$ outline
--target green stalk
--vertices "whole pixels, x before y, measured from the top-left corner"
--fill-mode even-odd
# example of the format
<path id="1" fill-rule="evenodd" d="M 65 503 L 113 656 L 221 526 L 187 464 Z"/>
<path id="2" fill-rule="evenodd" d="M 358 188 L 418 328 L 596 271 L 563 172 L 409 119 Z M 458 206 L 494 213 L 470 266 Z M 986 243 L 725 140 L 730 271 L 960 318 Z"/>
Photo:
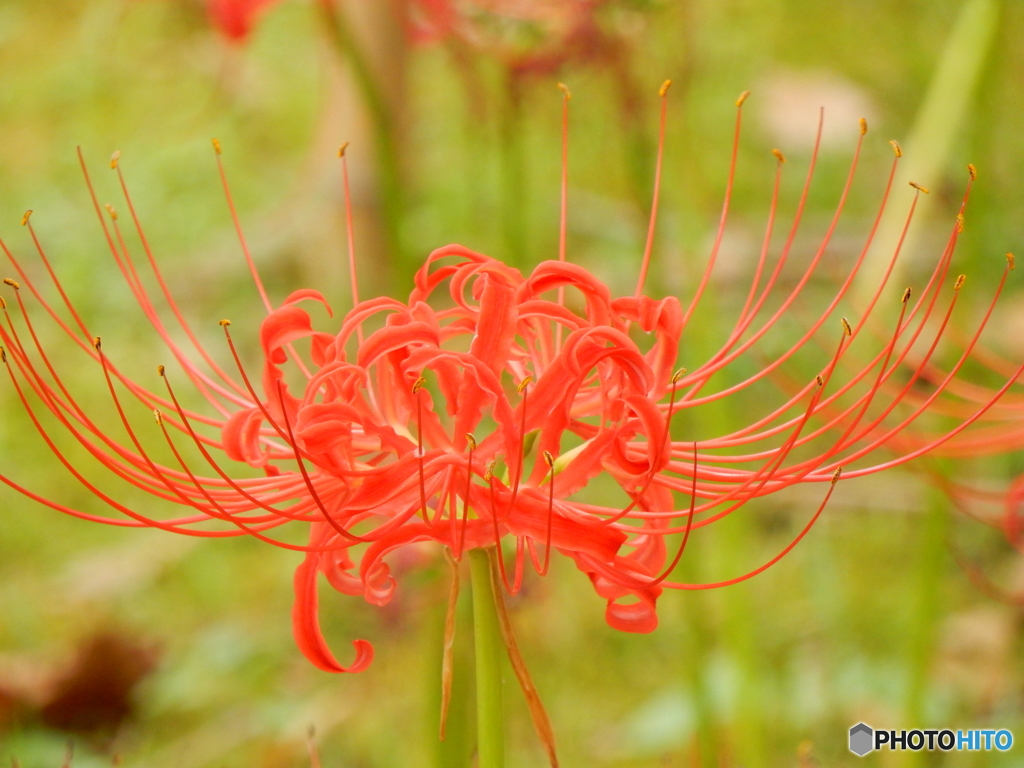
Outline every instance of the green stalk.
<path id="1" fill-rule="evenodd" d="M 901 195 L 900 202 L 889 206 L 855 285 L 856 296 L 864 304 L 870 299 L 889 261 L 904 224 L 907 181 L 918 182 L 928 188 L 935 188 L 944 180 L 955 139 L 973 115 L 969 109 L 981 82 L 985 64 L 996 41 L 1000 14 L 1001 0 L 964 0 L 934 71 L 924 99 L 917 112 L 911 132 L 904 145 L 904 155 L 894 188 Z M 893 290 L 901 290 L 908 266 L 915 259 L 922 226 L 936 202 L 934 195 L 922 197 L 889 283 Z M 960 175 L 957 179 L 957 186 L 967 181 L 966 167 L 960 164 Z"/>
<path id="2" fill-rule="evenodd" d="M 504 768 L 504 744 L 501 655 L 504 648 L 497 613 L 489 557 L 485 549 L 473 549 L 468 553 L 470 562 L 476 664 L 477 723 L 478 731 L 478 768 Z"/>

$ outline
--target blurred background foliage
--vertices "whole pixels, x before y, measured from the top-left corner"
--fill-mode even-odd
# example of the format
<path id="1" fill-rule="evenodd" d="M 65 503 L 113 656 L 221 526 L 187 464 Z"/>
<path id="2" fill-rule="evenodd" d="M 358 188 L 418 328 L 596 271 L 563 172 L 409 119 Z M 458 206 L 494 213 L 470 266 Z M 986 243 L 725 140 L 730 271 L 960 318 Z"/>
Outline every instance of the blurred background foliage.
<path id="1" fill-rule="evenodd" d="M 407 293 L 414 269 L 431 249 L 454 240 L 524 268 L 557 255 L 561 80 L 572 88 L 568 254 L 621 292 L 631 292 L 640 259 L 650 199 L 659 84 L 672 77 L 665 178 L 651 292 L 687 296 L 704 265 L 724 193 L 736 94 L 749 88 L 734 209 L 704 320 L 690 341 L 695 356 L 721 339 L 755 261 L 778 146 L 790 159 L 782 196 L 784 219 L 792 214 L 809 156 L 819 107 L 826 106 L 823 149 L 792 271 L 808 260 L 834 210 L 863 115 L 870 122 L 862 170 L 813 295 L 828 295 L 864 241 L 892 155 L 887 140 L 910 136 L 931 87 L 939 117 L 918 130 L 951 132 L 951 148 L 934 156 L 933 200 L 906 268 L 910 283 L 938 254 L 972 161 L 981 173 L 953 269 L 988 287 L 1024 228 L 1024 5 L 992 0 L 611 0 L 588 9 L 586 35 L 565 36 L 565 2 L 480 3 L 520 16 L 485 15 L 475 37 L 440 35 L 410 3 L 348 0 L 331 20 L 320 2 L 285 0 L 268 8 L 245 40 L 218 34 L 200 0 L 0 0 L 0 236 L 38 272 L 20 216 L 27 208 L 72 297 L 124 371 L 145 382 L 164 355 L 105 251 L 74 152 L 81 145 L 103 200 L 120 200 L 106 158 L 118 149 L 137 207 L 183 311 L 221 353 L 216 319 L 230 316 L 251 359 L 261 310 L 232 230 L 209 141 L 218 136 L 244 227 L 273 299 L 312 285 L 343 311 L 349 303 L 337 145 L 349 140 L 362 295 Z M 852 766 L 845 730 L 859 720 L 890 727 L 1006 727 L 1024 737 L 1020 625 L 1021 561 L 998 532 L 958 514 L 911 471 L 842 484 L 817 528 L 788 558 L 754 580 L 722 591 L 665 595 L 656 634 L 630 637 L 605 627 L 602 604 L 565 562 L 510 602 L 525 653 L 552 716 L 565 766 Z M 0 759 L 56 767 L 73 737 L 79 768 L 106 765 L 119 753 L 127 766 L 306 766 L 306 727 L 315 724 L 325 766 L 464 766 L 471 743 L 471 682 L 459 675 L 448 743 L 435 738 L 445 572 L 433 558 L 394 565 L 405 573 L 395 603 L 381 610 L 325 592 L 323 618 L 333 642 L 365 636 L 378 647 L 375 665 L 361 675 L 330 677 L 308 665 L 290 636 L 291 573 L 298 556 L 247 540 L 199 541 L 75 522 L 5 489 L 0 499 Z M 802 491 L 757 503 L 695 537 L 680 570 L 689 580 L 718 580 L 751 569 L 778 551 L 802 525 L 818 497 Z M 5 386 L 0 443 L 4 474 L 89 512 L 104 511 L 50 456 Z M 84 401 L 115 426 L 101 381 L 49 327 L 43 333 Z M 1024 765 L 1018 747 L 1008 754 L 870 756 L 865 765 Z M 990 344 L 1020 359 L 1024 314 L 1015 288 L 998 309 Z M 543 758 L 516 690 L 510 688 L 512 766 L 540 765 Z M 106 721 L 82 722 L 75 691 L 105 668 Z M 1024 462 L 1014 457 L 958 465 L 959 475 L 1000 487 Z M 980 67 L 952 97 L 933 90 L 936 71 L 964 72 L 973 54 Z M 691 429 L 717 432 L 746 418 L 740 409 L 705 411 Z M 958 52 L 946 46 L 971 11 L 991 21 Z M 467 628 L 457 641 L 464 674 L 469 654 Z M 119 499 L 154 504 L 122 488 Z"/>

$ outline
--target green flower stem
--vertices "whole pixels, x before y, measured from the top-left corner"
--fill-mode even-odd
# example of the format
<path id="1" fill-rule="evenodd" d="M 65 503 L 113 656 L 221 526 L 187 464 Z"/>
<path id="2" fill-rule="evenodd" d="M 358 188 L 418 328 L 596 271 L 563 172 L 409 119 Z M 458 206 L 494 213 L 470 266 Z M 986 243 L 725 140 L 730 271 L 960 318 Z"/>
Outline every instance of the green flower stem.
<path id="1" fill-rule="evenodd" d="M 476 668 L 477 721 L 478 732 L 478 768 L 504 768 L 504 741 L 502 685 L 502 654 L 504 647 L 498 620 L 489 558 L 486 549 L 474 549 L 469 552 L 472 594 Z"/>

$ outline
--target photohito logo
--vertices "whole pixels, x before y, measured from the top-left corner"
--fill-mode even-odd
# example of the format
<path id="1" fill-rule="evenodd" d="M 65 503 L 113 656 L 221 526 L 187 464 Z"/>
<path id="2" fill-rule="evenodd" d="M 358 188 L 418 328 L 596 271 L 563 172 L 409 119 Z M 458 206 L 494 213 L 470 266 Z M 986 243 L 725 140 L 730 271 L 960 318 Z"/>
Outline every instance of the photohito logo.
<path id="1" fill-rule="evenodd" d="M 1007 751 L 1012 747 L 1014 739 L 1012 733 L 1007 729 L 993 730 L 959 730 L 955 731 L 948 729 L 908 730 L 877 730 L 862 722 L 850 727 L 848 745 L 851 752 L 862 757 L 873 751 L 882 749 L 919 751 L 923 749 L 947 751 Z"/>

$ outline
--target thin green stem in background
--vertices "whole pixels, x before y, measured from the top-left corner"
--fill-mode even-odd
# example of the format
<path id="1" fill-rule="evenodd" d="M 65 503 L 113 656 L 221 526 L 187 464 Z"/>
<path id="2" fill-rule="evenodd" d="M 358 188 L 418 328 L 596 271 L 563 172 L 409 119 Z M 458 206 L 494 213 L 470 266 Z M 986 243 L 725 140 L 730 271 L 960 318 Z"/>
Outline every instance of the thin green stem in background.
<path id="1" fill-rule="evenodd" d="M 502 678 L 502 654 L 504 649 L 495 602 L 489 557 L 485 549 L 473 549 L 469 553 L 473 609 L 474 638 L 475 642 L 478 743 L 478 768 L 504 768 L 504 744 Z"/>
<path id="2" fill-rule="evenodd" d="M 964 0 L 932 75 L 927 92 L 916 115 L 912 129 L 904 144 L 904 155 L 894 189 L 904 196 L 909 180 L 929 188 L 936 188 L 943 179 L 955 141 L 968 119 L 968 109 L 980 84 L 984 66 L 995 41 L 1000 13 L 1000 0 Z M 898 203 L 889 207 L 865 264 L 857 277 L 856 293 L 861 302 L 866 302 L 875 289 L 887 265 L 902 228 L 906 210 L 903 197 L 897 196 Z M 934 195 L 922 197 L 918 205 L 914 225 L 909 229 L 898 261 L 889 282 L 897 293 L 902 289 L 907 266 L 913 261 L 922 223 L 927 221 L 930 207 L 936 203 Z M 968 158 L 963 158 L 961 183 L 966 183 Z"/>
<path id="3" fill-rule="evenodd" d="M 401 235 L 401 223 L 403 212 L 403 191 L 397 132 L 397 122 L 380 85 L 342 10 L 335 8 L 332 0 L 321 0 L 320 5 L 330 40 L 342 60 L 349 64 L 354 80 L 373 125 L 374 140 L 379 187 L 381 220 L 388 256 L 400 262 L 403 258 Z"/>

